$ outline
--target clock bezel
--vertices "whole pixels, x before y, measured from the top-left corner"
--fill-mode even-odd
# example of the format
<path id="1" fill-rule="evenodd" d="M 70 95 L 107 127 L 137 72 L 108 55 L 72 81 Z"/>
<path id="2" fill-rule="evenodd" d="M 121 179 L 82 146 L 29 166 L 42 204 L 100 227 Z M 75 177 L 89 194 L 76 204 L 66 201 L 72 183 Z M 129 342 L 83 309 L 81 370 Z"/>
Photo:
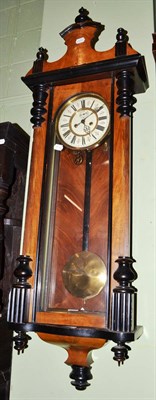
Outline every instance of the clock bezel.
<path id="1" fill-rule="evenodd" d="M 111 117 L 110 108 L 107 101 L 106 101 L 104 97 L 95 92 L 79 92 L 67 98 L 60 106 L 56 112 L 54 119 L 54 128 L 56 132 L 56 134 L 60 142 L 64 147 L 69 149 L 72 150 L 83 151 L 88 150 L 92 150 L 102 144 L 103 141 L 107 136 L 110 132 L 110 127 Z M 102 136 L 94 143 L 90 145 L 82 146 L 71 146 L 63 140 L 61 135 L 60 134 L 58 126 L 59 126 L 59 121 L 61 116 L 64 111 L 70 104 L 75 103 L 75 101 L 80 99 L 84 97 L 92 97 L 101 100 L 107 108 L 109 116 L 109 122 L 106 130 Z"/>

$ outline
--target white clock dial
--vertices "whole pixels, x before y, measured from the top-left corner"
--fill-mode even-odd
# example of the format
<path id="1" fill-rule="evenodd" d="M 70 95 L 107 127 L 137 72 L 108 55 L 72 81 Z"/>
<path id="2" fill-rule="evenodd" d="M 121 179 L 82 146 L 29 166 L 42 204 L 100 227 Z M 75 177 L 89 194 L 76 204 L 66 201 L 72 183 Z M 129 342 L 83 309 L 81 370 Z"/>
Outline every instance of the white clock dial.
<path id="1" fill-rule="evenodd" d="M 60 108 L 56 117 L 56 130 L 60 140 L 66 147 L 76 149 L 84 149 L 93 148 L 99 145 L 108 131 L 110 123 L 110 114 L 109 109 L 106 103 L 102 97 L 96 94 L 90 93 L 85 93 L 83 94 L 78 94 L 72 97 L 66 102 Z"/>

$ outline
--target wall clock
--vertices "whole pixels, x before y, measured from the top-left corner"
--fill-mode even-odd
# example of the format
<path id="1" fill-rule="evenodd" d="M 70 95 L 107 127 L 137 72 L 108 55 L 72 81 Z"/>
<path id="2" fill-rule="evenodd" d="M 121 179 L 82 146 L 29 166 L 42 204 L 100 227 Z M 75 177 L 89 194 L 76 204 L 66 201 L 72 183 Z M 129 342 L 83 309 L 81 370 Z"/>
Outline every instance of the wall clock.
<path id="1" fill-rule="evenodd" d="M 113 347 L 114 358 L 120 366 L 128 357 L 128 342 L 136 340 L 142 333 L 142 327 L 137 326 L 136 309 L 136 300 L 137 292 L 132 282 L 138 277 L 133 267 L 132 243 L 132 117 L 135 110 L 134 105 L 136 101 L 134 95 L 145 91 L 149 87 L 144 58 L 129 45 L 127 33 L 123 28 L 118 28 L 116 45 L 109 51 L 99 52 L 93 48 L 104 26 L 92 20 L 85 9 L 81 8 L 74 23 L 61 32 L 67 46 L 67 52 L 60 60 L 48 63 L 47 50 L 40 48 L 32 68 L 22 80 L 32 90 L 34 99 L 31 120 L 34 126 L 34 137 L 23 251 L 23 255 L 19 257 L 15 275 L 17 279 L 10 294 L 8 317 L 9 326 L 18 333 L 15 339 L 15 348 L 20 352 L 26 348 L 29 338 L 28 332 L 34 330 L 45 341 L 58 344 L 67 349 L 68 357 L 66 363 L 72 366 L 71 379 L 76 389 L 83 390 L 89 385 L 88 381 L 92 378 L 91 371 L 92 358 L 88 356 L 92 350 L 103 346 L 109 339 L 115 343 Z"/>

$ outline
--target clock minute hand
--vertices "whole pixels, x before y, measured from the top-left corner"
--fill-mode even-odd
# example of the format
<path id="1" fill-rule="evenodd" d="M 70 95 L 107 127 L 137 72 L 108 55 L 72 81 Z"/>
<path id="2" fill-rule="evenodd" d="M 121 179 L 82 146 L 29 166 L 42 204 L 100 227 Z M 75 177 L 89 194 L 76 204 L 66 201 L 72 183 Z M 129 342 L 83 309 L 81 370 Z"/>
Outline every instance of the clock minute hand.
<path id="1" fill-rule="evenodd" d="M 74 125 L 75 128 L 77 128 L 81 123 L 85 125 L 85 121 L 89 116 L 93 114 L 93 110 L 91 113 L 84 118 L 77 124 Z"/>
<path id="2" fill-rule="evenodd" d="M 83 119 L 82 118 L 81 123 L 85 124 L 85 120 L 91 115 L 93 114 L 93 111 Z"/>

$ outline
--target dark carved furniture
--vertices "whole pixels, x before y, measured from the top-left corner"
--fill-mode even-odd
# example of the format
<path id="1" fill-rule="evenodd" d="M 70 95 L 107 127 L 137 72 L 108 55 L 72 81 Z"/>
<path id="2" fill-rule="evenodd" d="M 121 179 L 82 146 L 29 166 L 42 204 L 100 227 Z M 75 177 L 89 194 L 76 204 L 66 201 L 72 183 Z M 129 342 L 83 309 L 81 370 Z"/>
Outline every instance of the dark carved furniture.
<path id="1" fill-rule="evenodd" d="M 25 183 L 27 163 L 29 140 L 29 136 L 16 124 L 11 124 L 10 122 L 0 123 L 0 399 L 7 400 L 9 399 L 9 393 L 11 370 L 12 346 L 12 332 L 8 328 L 6 321 L 6 316 L 8 299 L 8 295 L 12 283 L 13 271 L 16 258 L 19 253 L 21 230 L 23 207 Z"/>
<path id="2" fill-rule="evenodd" d="M 153 15 L 154 19 L 153 17 L 154 23 L 154 32 L 152 36 L 153 36 L 152 50 L 155 61 L 156 61 L 156 0 L 153 0 Z"/>

